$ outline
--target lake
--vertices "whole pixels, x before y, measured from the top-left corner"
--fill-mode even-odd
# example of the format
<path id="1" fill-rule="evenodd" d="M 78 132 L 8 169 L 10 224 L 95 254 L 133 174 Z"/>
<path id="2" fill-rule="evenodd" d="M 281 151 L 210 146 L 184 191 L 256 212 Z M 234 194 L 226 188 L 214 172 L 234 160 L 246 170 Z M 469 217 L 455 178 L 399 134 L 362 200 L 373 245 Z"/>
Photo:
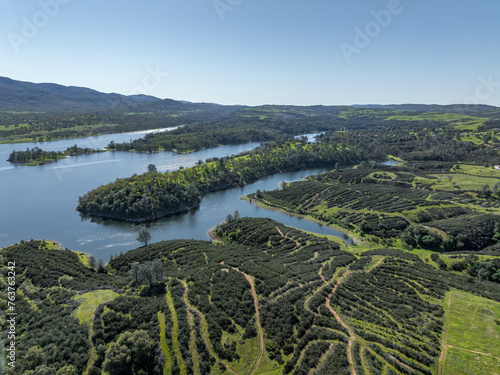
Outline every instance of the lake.
<path id="1" fill-rule="evenodd" d="M 10 151 L 38 147 L 48 151 L 53 150 L 61 151 L 75 144 L 80 147 L 103 148 L 112 140 L 122 142 L 142 137 L 148 132 L 139 132 L 99 136 L 88 138 L 39 143 L 0 145 L 0 211 L 2 220 L 0 226 L 0 247 L 31 239 L 49 239 L 57 241 L 72 250 L 86 252 L 98 258 L 109 259 L 110 255 L 128 251 L 141 245 L 137 242 L 138 225 L 110 220 L 88 219 L 76 211 L 78 197 L 99 186 L 121 178 L 146 172 L 148 164 L 155 164 L 160 172 L 175 170 L 182 166 L 187 167 L 194 166 L 197 160 L 236 154 L 257 147 L 260 143 L 221 146 L 184 155 L 171 152 L 152 153 L 110 152 L 72 157 L 54 163 L 33 167 L 14 165 L 6 161 Z M 241 216 L 268 217 L 299 229 L 325 234 L 336 235 L 351 243 L 348 237 L 339 232 L 312 222 L 277 212 L 263 209 L 239 199 L 243 195 L 260 190 L 276 189 L 281 181 L 292 181 L 323 171 L 323 168 L 303 171 L 284 173 L 266 177 L 242 188 L 230 189 L 205 195 L 199 208 L 186 213 L 165 218 L 150 224 L 152 242 L 180 238 L 208 240 L 208 230 L 225 219 L 228 214 L 238 210 Z"/>

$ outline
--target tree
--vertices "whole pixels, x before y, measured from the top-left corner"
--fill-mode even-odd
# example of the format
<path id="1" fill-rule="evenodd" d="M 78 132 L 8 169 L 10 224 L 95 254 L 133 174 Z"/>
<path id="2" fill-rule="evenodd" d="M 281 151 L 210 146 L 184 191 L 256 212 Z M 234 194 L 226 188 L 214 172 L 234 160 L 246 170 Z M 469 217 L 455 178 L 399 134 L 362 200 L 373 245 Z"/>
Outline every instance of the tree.
<path id="1" fill-rule="evenodd" d="M 98 260 L 97 267 L 97 271 L 100 273 L 104 273 L 105 271 L 104 266 L 104 262 L 103 258 L 99 258 Z"/>
<path id="2" fill-rule="evenodd" d="M 148 261 L 141 264 L 137 262 L 132 263 L 130 273 L 132 278 L 140 281 L 143 283 L 147 282 L 150 285 L 155 282 L 159 282 L 163 281 L 163 264 L 161 260 L 156 258 L 152 261 Z"/>
<path id="3" fill-rule="evenodd" d="M 237 209 L 234 213 L 233 219 L 235 220 L 233 221 L 237 221 L 240 220 L 240 214 L 238 210 Z"/>
<path id="4" fill-rule="evenodd" d="M 226 216 L 226 223 L 230 223 L 234 221 L 233 215 L 229 214 Z"/>
<path id="5" fill-rule="evenodd" d="M 134 281 L 138 281 L 139 279 L 139 273 L 140 263 L 138 262 L 133 262 L 131 265 L 130 275 L 132 280 Z"/>
<path id="6" fill-rule="evenodd" d="M 149 229 L 145 226 L 141 226 L 139 230 L 138 236 L 136 239 L 140 242 L 144 244 L 146 247 L 151 238 L 151 233 Z"/>
<path id="7" fill-rule="evenodd" d="M 152 262 L 151 270 L 153 278 L 153 280 L 158 281 L 162 281 L 164 277 L 163 270 L 163 265 L 161 260 L 157 258 L 155 258 Z"/>
<path id="8" fill-rule="evenodd" d="M 146 283 L 151 284 L 153 280 L 152 279 L 152 271 L 151 262 L 145 262 L 139 266 L 138 275 L 139 280 L 144 283 L 145 281 Z"/>
<path id="9" fill-rule="evenodd" d="M 56 374 L 59 375 L 76 375 L 78 374 L 76 370 L 73 365 L 66 365 L 58 370 Z"/>
<path id="10" fill-rule="evenodd" d="M 25 368 L 29 369 L 34 370 L 39 366 L 40 366 L 44 363 L 45 359 L 45 354 L 43 349 L 39 346 L 34 346 L 30 348 L 29 348 L 24 358 L 23 363 L 25 367 Z"/>
<path id="11" fill-rule="evenodd" d="M 149 164 L 147 168 L 148 173 L 157 172 L 157 168 L 155 164 Z"/>
<path id="12" fill-rule="evenodd" d="M 500 182 L 496 182 L 498 183 L 495 183 L 493 190 L 496 195 L 500 196 Z"/>
<path id="13" fill-rule="evenodd" d="M 89 260 L 89 264 L 92 269 L 95 269 L 96 267 L 96 258 L 94 256 L 90 256 Z"/>
<path id="14" fill-rule="evenodd" d="M 443 250 L 446 252 L 452 251 L 455 249 L 456 243 L 455 238 L 451 235 L 450 235 L 444 239 L 443 242 Z"/>
<path id="15" fill-rule="evenodd" d="M 127 346 L 121 345 L 120 340 L 116 343 L 112 343 L 106 353 L 105 360 L 103 363 L 103 369 L 111 375 L 132 374 L 130 366 L 131 358 L 131 350 Z M 129 333 L 130 332 L 126 332 L 125 335 Z"/>
<path id="16" fill-rule="evenodd" d="M 484 183 L 481 187 L 480 197 L 487 198 L 491 195 L 491 191 L 489 186 L 485 184 Z"/>

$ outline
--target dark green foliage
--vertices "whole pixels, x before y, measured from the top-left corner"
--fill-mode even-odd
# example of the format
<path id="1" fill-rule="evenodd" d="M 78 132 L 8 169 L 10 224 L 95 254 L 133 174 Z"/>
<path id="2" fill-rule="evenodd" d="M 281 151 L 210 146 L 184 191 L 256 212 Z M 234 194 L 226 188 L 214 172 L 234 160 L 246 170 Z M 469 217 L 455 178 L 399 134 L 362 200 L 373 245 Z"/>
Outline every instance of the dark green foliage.
<path id="1" fill-rule="evenodd" d="M 118 179 L 114 182 L 97 188 L 79 198 L 78 210 L 88 214 L 132 221 L 147 221 L 198 206 L 202 195 L 206 193 L 243 185 L 254 181 L 264 176 L 280 172 L 332 165 L 343 157 L 353 161 L 360 160 L 356 149 L 337 150 L 337 146 L 292 142 L 280 144 L 266 144 L 256 149 L 240 155 L 218 159 L 212 162 L 172 172 L 162 173 L 147 173 L 125 179 Z"/>
<path id="2" fill-rule="evenodd" d="M 418 222 L 427 222 L 460 216 L 465 215 L 472 214 L 471 210 L 463 207 L 441 207 L 437 208 L 430 208 L 423 210 L 419 210 L 416 214 Z"/>
<path id="3" fill-rule="evenodd" d="M 35 162 L 40 163 L 55 161 L 62 158 L 66 156 L 71 156 L 86 155 L 103 151 L 101 150 L 96 150 L 88 148 L 81 148 L 76 145 L 69 147 L 64 151 L 44 151 L 37 147 L 32 148 L 25 151 L 12 151 L 7 161 L 17 163 L 26 163 Z"/>
<path id="4" fill-rule="evenodd" d="M 363 363 L 361 359 L 361 352 L 362 348 L 359 342 L 356 341 L 353 345 L 352 348 L 352 352 L 354 364 L 354 366 L 358 375 L 365 375 L 365 372 L 363 367 Z"/>
<path id="5" fill-rule="evenodd" d="M 437 250 L 441 249 L 443 242 L 442 237 L 438 234 L 423 226 L 413 225 L 406 230 L 401 236 L 401 239 L 407 244 L 414 247 L 421 247 L 426 249 Z"/>
<path id="6" fill-rule="evenodd" d="M 142 283 L 148 283 L 150 287 L 155 283 L 159 283 L 163 281 L 164 277 L 163 272 L 163 267 L 162 263 L 160 259 L 157 258 L 152 261 L 141 263 L 135 262 L 131 265 L 131 269 L 130 273 L 133 280 L 139 281 Z"/>
<path id="7" fill-rule="evenodd" d="M 328 351 L 330 347 L 330 343 L 321 341 L 313 343 L 306 348 L 303 356 L 301 361 L 293 372 L 293 375 L 307 375 L 311 369 L 316 367 L 321 357 Z"/>
<path id="8" fill-rule="evenodd" d="M 187 307 L 184 302 L 182 298 L 185 290 L 184 286 L 178 281 L 173 281 L 169 287 L 173 299 L 174 307 L 176 311 L 178 323 L 178 339 L 181 352 L 182 356 L 185 360 L 188 374 L 193 372 L 192 368 L 193 366 L 191 354 L 189 347 L 190 333 L 187 314 Z"/>
<path id="9" fill-rule="evenodd" d="M 491 245 L 495 244 L 496 240 L 493 239 L 495 232 L 495 226 L 497 222 L 500 222 L 500 215 L 488 214 L 482 214 L 484 215 L 464 216 L 431 222 L 429 225 L 445 231 L 448 235 L 452 235 L 456 239 L 454 251 L 465 250 L 480 250 Z"/>
<path id="10" fill-rule="evenodd" d="M 265 193 L 264 199 L 270 203 L 289 208 L 295 211 L 298 205 L 304 209 L 311 208 L 315 206 L 321 202 L 325 202 L 327 208 L 336 207 L 357 210 L 368 207 L 373 210 L 391 213 L 414 209 L 419 205 L 440 204 L 437 202 L 427 202 L 430 193 L 416 189 L 409 189 L 405 187 L 394 186 L 389 184 L 379 184 L 361 183 L 354 186 L 347 184 L 336 183 L 333 187 L 331 184 L 310 181 L 306 182 L 295 182 L 290 184 L 286 190 L 272 191 Z M 321 191 L 321 195 L 316 193 Z"/>
<path id="11" fill-rule="evenodd" d="M 315 374 L 322 375 L 328 375 L 332 374 L 341 375 L 347 375 L 351 374 L 347 357 L 347 346 L 343 343 L 337 343 L 324 362 L 318 368 L 315 372 Z"/>
<path id="12" fill-rule="evenodd" d="M 364 351 L 365 364 L 366 362 L 368 369 L 372 375 L 380 375 L 382 374 L 383 364 L 377 357 L 374 353 L 367 349 L 367 350 Z"/>
<path id="13" fill-rule="evenodd" d="M 115 270 L 113 275 L 98 273 L 80 264 L 70 251 L 54 251 L 60 261 L 51 263 L 48 250 L 41 250 L 42 241 L 33 241 L 2 249 L 3 258 L 14 258 L 27 271 L 18 279 L 23 285 L 23 296 L 18 295 L 19 327 L 23 327 L 19 351 L 24 358 L 32 347 L 26 369 L 56 372 L 70 363 L 78 373 L 82 373 L 90 354 L 88 325 L 82 326 L 71 314 L 76 307 L 72 301 L 76 292 L 56 286 L 65 269 L 76 269 L 72 289 L 98 278 L 106 278 L 126 289 L 126 293 L 95 309 L 92 342 L 97 350 L 97 358 L 90 373 L 99 373 L 103 369 L 120 373 L 142 373 L 161 374 L 164 356 L 159 348 L 159 333 L 158 311 L 165 314 L 167 343 L 172 353 L 172 321 L 165 294 L 165 286 L 149 293 L 135 283 L 134 269 L 151 262 L 161 263 L 161 268 L 169 278 L 168 287 L 173 299 L 179 327 L 177 340 L 189 374 L 193 372 L 193 362 L 189 348 L 190 336 L 187 307 L 182 297 L 186 291 L 182 280 L 188 284 L 187 298 L 203 315 L 207 322 L 209 339 L 218 356 L 228 362 L 239 358 L 238 341 L 222 341 L 223 333 L 244 329 L 243 340 L 256 336 L 255 311 L 249 283 L 239 271 L 252 276 L 258 293 L 260 318 L 266 340 L 266 348 L 270 358 L 280 362 L 287 356 L 291 355 L 285 366 L 285 373 L 305 373 L 314 368 L 318 374 L 349 373 L 346 351 L 349 333 L 336 319 L 324 302 L 331 297 L 332 307 L 347 320 L 357 335 L 370 344 L 353 345 L 353 358 L 360 375 L 364 372 L 359 366 L 363 357 L 371 373 L 377 374 L 386 362 L 399 371 L 405 370 L 399 363 L 412 367 L 416 372 L 426 374 L 439 354 L 444 312 L 440 304 L 431 304 L 423 295 L 442 300 L 451 287 L 500 301 L 497 284 L 482 279 L 487 270 L 492 278 L 498 270 L 496 262 L 479 262 L 475 257 L 468 258 L 466 270 L 476 270 L 477 277 L 464 276 L 430 266 L 409 252 L 390 249 L 377 249 L 365 252 L 358 258 L 340 249 L 337 244 L 265 218 L 242 218 L 219 226 L 224 244 L 190 240 L 165 241 L 142 247 L 112 258 L 109 268 Z M 195 340 L 202 374 L 208 374 L 214 362 L 203 340 L 198 312 L 191 311 L 194 317 Z M 330 279 L 338 267 L 350 266 L 351 274 L 343 279 L 332 296 L 335 281 Z M 373 256 L 384 256 L 384 261 L 367 274 L 366 269 Z M 40 271 L 38 259 L 48 265 L 46 277 L 36 278 Z M 179 373 L 179 367 L 173 355 L 173 374 Z M 30 285 L 31 278 L 38 281 L 39 289 Z M 125 287 L 131 275 L 133 280 Z"/>
<path id="14" fill-rule="evenodd" d="M 352 271 L 359 271 L 365 269 L 367 265 L 371 262 L 371 256 L 364 256 L 352 264 L 349 268 Z"/>
<path id="15" fill-rule="evenodd" d="M 27 271 L 18 277 L 18 283 L 28 278 L 36 287 L 46 287 L 59 286 L 59 278 L 64 275 L 70 276 L 72 278 L 67 281 L 64 287 L 75 290 L 82 290 L 91 288 L 104 287 L 110 288 L 123 286 L 125 281 L 120 278 L 116 278 L 104 273 L 97 273 L 84 265 L 80 262 L 77 254 L 71 251 L 51 250 L 40 249 L 41 245 L 41 241 L 31 241 L 27 242 L 23 241 L 22 243 L 4 248 L 2 251 L 3 255 L 10 260 L 16 262 L 16 266 Z"/>
<path id="16" fill-rule="evenodd" d="M 80 324 L 77 318 L 71 315 L 75 307 L 70 303 L 76 293 L 57 287 L 40 289 L 31 287 L 26 281 L 22 296 L 19 292 L 16 296 L 16 339 L 16 348 L 17 352 L 16 373 L 22 373 L 29 370 L 41 369 L 38 366 L 45 366 L 44 375 L 48 367 L 52 368 L 51 375 L 68 364 L 72 364 L 78 373 L 82 373 L 89 358 L 90 346 L 87 339 L 89 327 Z"/>
<path id="17" fill-rule="evenodd" d="M 456 263 L 454 263 L 450 266 L 450 270 L 457 271 L 466 271 L 470 276 L 477 277 L 484 280 L 500 283 L 500 258 L 491 259 L 483 261 L 480 261 L 478 257 L 474 255 L 469 255 L 462 260 Z"/>
<path id="18" fill-rule="evenodd" d="M 154 355 L 155 351 L 155 343 L 151 338 L 146 331 L 142 330 L 132 332 L 126 332 L 121 336 L 117 342 L 111 343 L 106 352 L 105 360 L 103 364 L 103 369 L 111 375 L 137 375 L 146 373 L 151 374 L 161 374 L 161 372 L 155 371 Z"/>
<path id="19" fill-rule="evenodd" d="M 447 266 L 445 262 L 441 259 L 437 253 L 432 253 L 431 255 L 431 259 L 438 265 L 440 269 L 447 269 Z"/>

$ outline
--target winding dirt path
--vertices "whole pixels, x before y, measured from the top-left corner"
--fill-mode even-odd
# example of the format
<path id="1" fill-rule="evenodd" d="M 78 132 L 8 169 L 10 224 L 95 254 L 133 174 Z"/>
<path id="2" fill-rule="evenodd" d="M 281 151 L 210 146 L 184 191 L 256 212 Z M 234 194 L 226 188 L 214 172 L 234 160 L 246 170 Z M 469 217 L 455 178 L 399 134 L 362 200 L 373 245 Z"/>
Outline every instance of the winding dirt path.
<path id="1" fill-rule="evenodd" d="M 95 317 L 95 311 L 97 310 L 97 306 L 94 310 L 90 324 L 89 334 L 88 339 L 90 343 L 91 347 L 91 353 L 85 369 L 83 375 L 87 375 L 90 369 L 94 363 L 97 357 L 96 349 L 93 343 L 92 338 L 94 332 L 93 328 L 93 324 Z"/>
<path id="2" fill-rule="evenodd" d="M 380 265 L 384 260 L 385 258 L 383 257 L 381 258 L 368 270 L 367 269 L 367 273 L 369 273 L 374 269 Z"/>
<path id="3" fill-rule="evenodd" d="M 309 306 L 309 303 L 312 298 L 316 296 L 319 292 L 330 284 L 330 282 L 326 282 L 325 278 L 321 275 L 321 274 L 323 267 L 326 263 L 320 268 L 319 274 L 322 278 L 325 283 L 316 289 L 311 296 L 310 296 L 305 300 L 304 305 L 305 308 L 312 313 L 317 315 L 318 313 L 311 310 Z M 332 277 L 333 280 L 336 277 L 340 270 L 337 270 L 333 276 Z"/>
<path id="4" fill-rule="evenodd" d="M 186 294 L 186 298 L 184 301 L 187 307 L 192 310 L 196 312 L 200 318 L 200 328 L 202 337 L 209 352 L 216 360 L 224 364 L 227 370 L 228 371 L 235 375 L 240 375 L 230 368 L 229 364 L 225 361 L 221 360 L 213 348 L 208 336 L 208 324 L 205 317 L 195 306 L 191 305 Z M 188 285 L 183 279 L 182 282 L 187 291 Z"/>
<path id="5" fill-rule="evenodd" d="M 349 335 L 347 350 L 347 354 L 348 360 L 350 367 L 351 372 L 353 375 L 357 375 L 353 356 L 352 352 L 352 348 L 353 344 L 356 339 L 353 329 L 343 321 L 339 314 L 331 307 L 331 298 L 335 293 L 338 287 L 342 282 L 351 272 L 350 270 L 347 270 L 337 281 L 330 295 L 326 299 L 326 305 L 329 310 L 335 317 L 338 322 L 348 331 Z"/>
<path id="6" fill-rule="evenodd" d="M 315 200 L 320 196 L 327 192 L 329 190 L 333 188 L 330 186 L 316 194 L 312 197 L 308 199 L 306 199 L 303 203 L 298 206 L 301 208 L 303 208 L 310 203 L 311 203 Z"/>
<path id="7" fill-rule="evenodd" d="M 448 333 L 449 329 L 450 319 L 451 297 L 454 292 L 450 292 L 447 299 L 447 309 L 445 313 L 444 331 L 442 341 L 442 349 L 441 354 L 439 358 L 437 370 L 437 375 L 444 375 L 444 369 L 447 352 L 448 347 L 447 343 L 448 339 Z"/>
<path id="8" fill-rule="evenodd" d="M 477 351 L 463 348 L 459 347 L 451 346 L 453 345 L 448 345 L 448 348 L 452 348 L 477 354 L 490 357 L 496 359 L 500 361 L 500 358 L 498 357 L 496 357 L 491 354 Z"/>
<path id="9" fill-rule="evenodd" d="M 250 284 L 252 297 L 253 297 L 255 310 L 256 314 L 256 322 L 259 336 L 260 344 L 259 355 L 257 360 L 252 370 L 249 374 L 250 375 L 254 374 L 257 369 L 260 365 L 263 356 L 264 350 L 264 338 L 263 331 L 260 320 L 260 315 L 258 305 L 258 300 L 254 282 L 252 278 L 247 274 L 241 271 L 237 268 L 232 268 L 242 274 Z"/>
<path id="10" fill-rule="evenodd" d="M 301 246 L 299 242 L 298 241 L 291 238 L 283 234 L 281 230 L 277 227 L 279 226 L 275 226 L 275 227 L 282 237 L 286 238 L 294 242 L 295 242 L 297 248 L 300 248 Z"/>

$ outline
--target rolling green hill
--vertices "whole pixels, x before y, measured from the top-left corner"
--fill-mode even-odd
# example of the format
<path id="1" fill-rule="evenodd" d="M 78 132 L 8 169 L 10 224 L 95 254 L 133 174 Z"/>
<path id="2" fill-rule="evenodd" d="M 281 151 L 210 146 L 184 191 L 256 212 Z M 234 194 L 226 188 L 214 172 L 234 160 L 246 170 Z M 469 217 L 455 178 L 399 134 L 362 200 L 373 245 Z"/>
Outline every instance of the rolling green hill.
<path id="1" fill-rule="evenodd" d="M 489 299 L 500 301 L 498 287 L 492 283 L 437 269 L 413 254 L 399 250 L 376 249 L 357 255 L 341 249 L 337 243 L 283 225 L 269 219 L 241 218 L 214 229 L 221 242 L 177 240 L 156 243 L 113 258 L 103 271 L 99 272 L 82 263 L 78 255 L 70 251 L 52 249 L 43 241 L 26 242 L 0 250 L 3 275 L 8 275 L 8 262 L 16 262 L 16 326 L 17 368 L 6 373 L 22 374 L 39 373 L 64 374 L 105 374 L 305 374 L 312 371 L 317 374 L 379 374 L 435 374 L 441 351 L 443 332 L 449 331 L 447 345 L 454 345 L 444 307 L 449 290 L 460 290 Z M 152 279 L 145 278 L 153 259 L 159 259 L 161 268 Z M 5 288 L 0 300 L 5 310 L 8 299 Z M 448 355 L 445 366 L 453 366 L 455 355 Z"/>

